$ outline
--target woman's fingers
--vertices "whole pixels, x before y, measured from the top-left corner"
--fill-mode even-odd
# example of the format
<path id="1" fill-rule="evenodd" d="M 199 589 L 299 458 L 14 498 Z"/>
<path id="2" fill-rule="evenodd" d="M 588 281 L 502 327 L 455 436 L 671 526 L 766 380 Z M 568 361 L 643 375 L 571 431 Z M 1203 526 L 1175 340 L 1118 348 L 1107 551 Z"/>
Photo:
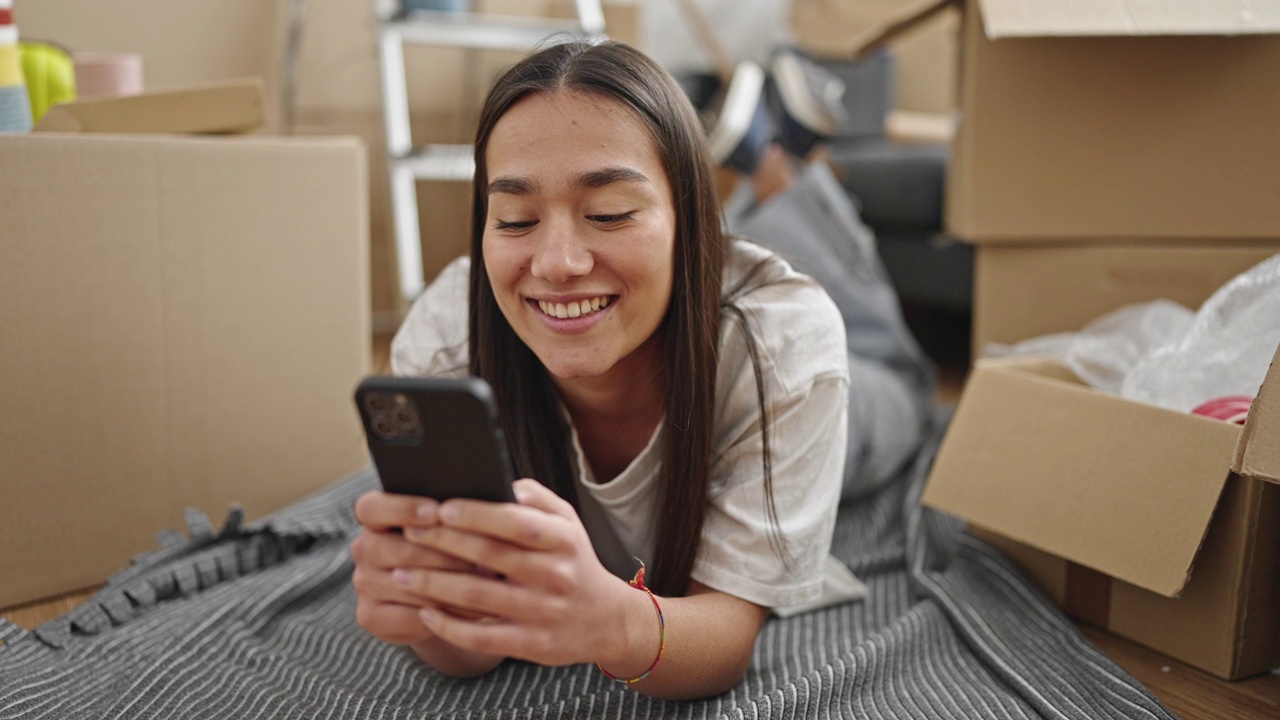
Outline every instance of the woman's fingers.
<path id="1" fill-rule="evenodd" d="M 556 594 L 572 591 L 581 570 L 574 558 L 587 557 L 591 563 L 598 564 L 585 531 L 571 505 L 557 496 L 549 489 L 531 480 L 520 480 L 515 486 L 520 503 L 493 503 L 470 500 L 449 500 L 439 507 L 439 525 L 425 528 L 406 528 L 404 538 L 421 547 L 431 548 L 489 570 L 526 587 L 538 587 Z"/>
<path id="2" fill-rule="evenodd" d="M 457 571 L 468 571 L 476 569 L 471 562 L 446 553 L 436 548 L 413 543 L 400 534 L 391 532 L 376 532 L 365 529 L 350 546 L 353 559 L 358 566 L 368 566 L 389 571 L 399 567 L 434 568 Z"/>
<path id="3" fill-rule="evenodd" d="M 510 622 L 475 622 L 447 614 L 433 607 L 425 607 L 419 611 L 419 621 L 441 640 L 455 646 L 467 648 L 473 652 L 510 657 L 546 665 L 564 665 L 579 661 L 563 653 L 564 643 L 560 642 L 554 632 L 545 628 L 531 627 Z"/>
<path id="4" fill-rule="evenodd" d="M 520 503 L 498 503 L 461 499 L 448 500 L 438 507 L 438 527 L 445 527 L 498 539 L 515 546 L 533 550 L 550 551 L 562 550 L 575 539 L 574 529 L 580 527 L 580 522 L 571 505 L 557 496 L 550 490 L 531 480 L 520 480 L 515 487 Z M 411 536 L 412 541 L 419 542 L 418 538 L 432 536 L 419 533 Z"/>
<path id="5" fill-rule="evenodd" d="M 406 532 L 405 540 L 425 550 L 447 555 L 500 576 L 519 576 L 527 564 L 534 561 L 537 556 L 527 549 L 490 536 L 448 527 L 435 527 L 424 529 L 412 529 Z"/>
<path id="6" fill-rule="evenodd" d="M 396 495 L 378 491 L 363 494 L 355 503 L 355 514 L 358 521 L 367 528 L 381 531 L 412 526 L 426 527 L 436 524 L 439 503 L 432 499 L 406 495 Z"/>
<path id="7" fill-rule="evenodd" d="M 420 608 L 429 601 L 421 595 L 411 593 L 395 580 L 396 574 L 400 570 L 392 571 L 361 567 L 357 567 L 353 573 L 352 582 L 361 600 Z M 441 603 L 442 610 L 460 617 L 473 620 L 491 616 L 492 614 Z"/>
<path id="8" fill-rule="evenodd" d="M 525 506 L 533 507 L 564 518 L 576 520 L 578 516 L 571 503 L 557 495 L 553 490 L 532 479 L 525 478 L 516 481 L 513 485 L 513 490 L 519 503 Z"/>
<path id="9" fill-rule="evenodd" d="M 356 566 L 352 576 L 352 584 L 361 600 L 367 599 L 372 602 L 381 603 L 388 603 L 409 606 L 421 606 L 423 601 L 421 597 L 416 597 L 402 589 L 393 581 L 392 571 L 388 571 Z"/>
<path id="10" fill-rule="evenodd" d="M 356 616 L 358 624 L 368 632 L 381 640 L 395 644 L 412 644 L 421 642 L 434 638 L 434 633 L 424 625 L 420 612 L 423 608 L 423 604 L 407 605 L 377 601 L 361 597 L 357 605 Z"/>
<path id="11" fill-rule="evenodd" d="M 465 608 L 466 613 L 453 612 L 465 618 L 480 616 L 522 616 L 537 611 L 529 593 L 518 585 L 473 574 L 401 568 L 391 572 L 392 582 L 398 591 L 406 594 L 420 604 L 424 602 L 456 609 Z"/>

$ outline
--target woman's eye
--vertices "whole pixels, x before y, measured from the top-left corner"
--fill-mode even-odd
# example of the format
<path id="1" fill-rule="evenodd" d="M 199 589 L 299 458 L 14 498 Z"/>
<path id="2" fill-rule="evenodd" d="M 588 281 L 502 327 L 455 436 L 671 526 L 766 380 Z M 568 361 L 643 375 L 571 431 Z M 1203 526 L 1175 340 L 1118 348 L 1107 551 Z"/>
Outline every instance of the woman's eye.
<path id="1" fill-rule="evenodd" d="M 596 223 L 606 225 L 619 223 L 631 220 L 634 216 L 635 212 L 629 212 L 618 214 L 598 214 L 588 216 L 588 219 Z"/>
<path id="2" fill-rule="evenodd" d="M 537 221 L 509 221 L 497 220 L 494 227 L 498 230 L 520 230 L 527 229 L 535 225 Z"/>

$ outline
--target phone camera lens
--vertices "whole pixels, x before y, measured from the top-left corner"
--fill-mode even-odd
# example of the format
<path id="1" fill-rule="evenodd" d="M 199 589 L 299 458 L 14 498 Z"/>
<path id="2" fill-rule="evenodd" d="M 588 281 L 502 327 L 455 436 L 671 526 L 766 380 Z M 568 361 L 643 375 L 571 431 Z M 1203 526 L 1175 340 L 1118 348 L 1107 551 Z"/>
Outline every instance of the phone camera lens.
<path id="1" fill-rule="evenodd" d="M 391 414 L 395 425 L 404 433 L 409 433 L 417 429 L 419 422 L 419 417 L 415 410 L 411 407 L 401 405 L 394 408 Z"/>
<path id="2" fill-rule="evenodd" d="M 398 430 L 396 422 L 390 417 L 386 415 L 378 415 L 372 419 L 371 424 L 374 433 L 379 437 L 385 440 L 391 440 L 396 438 L 398 434 Z"/>
<path id="3" fill-rule="evenodd" d="M 385 413 L 390 407 L 390 402 L 388 397 L 380 393 L 371 393 L 365 396 L 365 406 L 371 413 L 376 414 Z"/>

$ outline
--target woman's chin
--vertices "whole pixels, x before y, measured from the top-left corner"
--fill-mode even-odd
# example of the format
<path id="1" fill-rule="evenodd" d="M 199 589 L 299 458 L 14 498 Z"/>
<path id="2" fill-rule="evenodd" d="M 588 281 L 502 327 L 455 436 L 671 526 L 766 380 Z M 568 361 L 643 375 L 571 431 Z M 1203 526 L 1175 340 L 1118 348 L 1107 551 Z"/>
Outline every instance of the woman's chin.
<path id="1" fill-rule="evenodd" d="M 550 363 L 544 358 L 543 363 L 550 375 L 557 380 L 564 381 L 580 381 L 603 376 L 609 368 L 601 363 L 588 361 L 551 359 Z"/>

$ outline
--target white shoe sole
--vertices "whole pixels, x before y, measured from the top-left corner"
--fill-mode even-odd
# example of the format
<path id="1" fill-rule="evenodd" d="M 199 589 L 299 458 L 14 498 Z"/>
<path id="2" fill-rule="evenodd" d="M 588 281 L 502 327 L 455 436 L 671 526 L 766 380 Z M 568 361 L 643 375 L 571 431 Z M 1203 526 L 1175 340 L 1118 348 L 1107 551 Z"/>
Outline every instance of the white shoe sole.
<path id="1" fill-rule="evenodd" d="M 736 67 L 719 114 L 717 122 L 709 140 L 711 154 L 717 163 L 722 163 L 730 156 L 749 130 L 760 102 L 764 84 L 764 70 L 751 61 L 742 61 Z"/>

